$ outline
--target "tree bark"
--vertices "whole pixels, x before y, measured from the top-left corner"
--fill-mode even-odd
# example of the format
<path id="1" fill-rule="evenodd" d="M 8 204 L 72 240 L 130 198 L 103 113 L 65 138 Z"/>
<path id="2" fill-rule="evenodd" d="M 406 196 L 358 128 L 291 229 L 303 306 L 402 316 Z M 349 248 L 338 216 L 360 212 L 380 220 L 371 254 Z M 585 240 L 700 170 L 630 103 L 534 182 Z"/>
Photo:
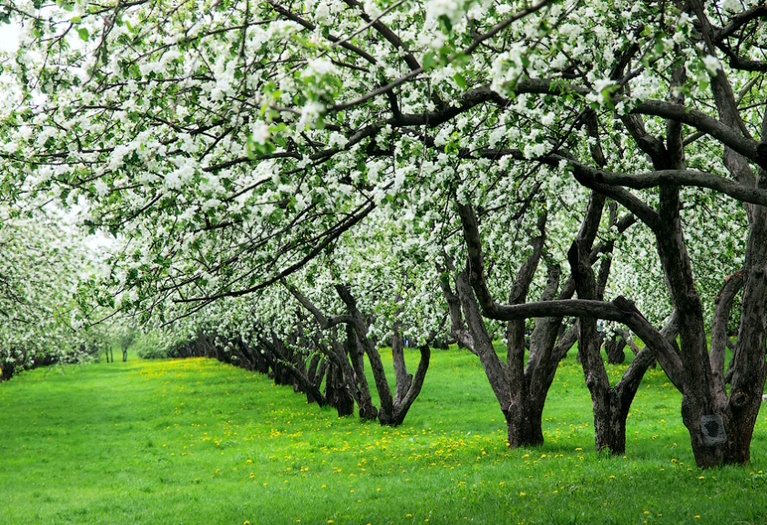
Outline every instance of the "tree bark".
<path id="1" fill-rule="evenodd" d="M 358 308 L 355 300 L 346 286 L 338 284 L 336 288 L 338 295 L 346 305 L 349 312 L 353 319 L 352 325 L 357 335 L 357 340 L 367 356 L 373 375 L 380 402 L 380 407 L 378 413 L 379 422 L 383 425 L 390 425 L 393 420 L 393 397 L 387 381 L 385 371 L 376 345 L 368 337 L 368 324 L 366 318 Z"/>
<path id="2" fill-rule="evenodd" d="M 421 353 L 419 364 L 407 391 L 398 403 L 395 403 L 395 407 L 392 425 L 397 426 L 403 423 L 406 416 L 410 408 L 422 389 L 430 361 L 431 350 L 428 344 L 424 344 L 419 347 L 420 355 Z"/>
<path id="3" fill-rule="evenodd" d="M 393 404 L 395 407 L 400 405 L 411 386 L 413 378 L 412 374 L 408 374 L 404 356 L 404 338 L 402 334 L 402 330 L 401 323 L 398 322 L 394 324 L 391 342 L 391 346 L 393 366 L 395 374 L 395 382 L 396 386 Z"/>
<path id="4" fill-rule="evenodd" d="M 595 447 L 597 451 L 607 450 L 614 455 L 623 455 L 626 449 L 626 420 L 632 402 L 646 370 L 654 360 L 651 351 L 647 348 L 638 354 L 615 387 L 610 386 L 609 380 L 599 348 L 599 338 L 596 327 L 596 317 L 582 316 L 578 321 L 578 336 L 579 352 L 587 386 L 591 394 L 594 419 Z M 594 299 L 597 287 L 592 269 L 586 258 L 589 249 L 581 242 L 575 241 L 568 254 L 579 298 Z"/>
<path id="5" fill-rule="evenodd" d="M 356 382 L 359 394 L 359 414 L 360 418 L 368 420 L 375 420 L 378 416 L 378 409 L 373 405 L 369 387 L 364 369 L 364 353 L 358 341 L 357 335 L 352 326 L 347 323 L 346 330 L 346 340 L 345 347 L 355 373 Z"/>
<path id="6" fill-rule="evenodd" d="M 767 207 L 754 207 L 750 214 L 751 229 L 747 245 L 744 273 L 746 279 L 743 294 L 743 302 L 740 328 L 735 352 L 732 358 L 734 362 L 729 399 L 724 409 L 724 421 L 727 434 L 727 440 L 723 459 L 723 463 L 744 464 L 750 462 L 750 445 L 762 398 L 767 370 L 765 362 L 765 346 L 767 339 L 767 277 L 765 273 L 767 266 Z M 759 169 L 759 185 L 767 183 L 767 170 Z"/>
<path id="7" fill-rule="evenodd" d="M 456 274 L 456 291 L 463 307 L 469 334 L 465 334 L 462 322 L 450 311 L 453 336 L 473 346 L 473 352 L 479 355 L 489 381 L 506 419 L 509 445 L 515 447 L 541 444 L 543 440 L 541 419 L 546 397 L 558 364 L 576 340 L 574 330 L 563 331 L 562 318 L 555 309 L 546 312 L 547 306 L 558 294 L 560 269 L 556 266 L 549 266 L 547 285 L 539 302 L 541 314 L 509 316 L 507 330 L 508 356 L 506 365 L 496 356 L 480 314 L 499 320 L 505 312 L 524 309 L 527 290 L 535 271 L 544 239 L 545 220 L 539 223 L 540 237 L 533 239 L 533 254 L 519 270 L 508 306 L 499 306 L 494 302 L 485 281 L 484 264 L 477 220 L 471 205 L 457 204 L 469 255 L 467 271 Z M 585 246 L 591 246 L 595 240 L 605 199 L 595 194 L 576 238 Z M 530 338 L 530 351 L 526 367 L 524 363 L 524 320 L 528 317 L 539 317 Z M 560 303 L 567 303 L 577 285 L 571 276 L 559 293 Z M 610 250 L 611 244 L 607 243 L 586 254 L 588 266 L 597 260 L 599 253 Z M 599 282 L 603 287 L 606 282 L 609 264 L 603 264 Z M 635 222 L 632 216 L 621 219 L 619 228 L 625 229 Z M 452 291 L 448 285 L 441 283 L 450 309 Z M 604 440 L 617 449 L 620 438 Z M 615 313 L 622 318 L 627 317 L 616 307 Z M 625 416 L 623 444 L 625 448 Z M 599 357 L 598 344 L 595 351 Z"/>

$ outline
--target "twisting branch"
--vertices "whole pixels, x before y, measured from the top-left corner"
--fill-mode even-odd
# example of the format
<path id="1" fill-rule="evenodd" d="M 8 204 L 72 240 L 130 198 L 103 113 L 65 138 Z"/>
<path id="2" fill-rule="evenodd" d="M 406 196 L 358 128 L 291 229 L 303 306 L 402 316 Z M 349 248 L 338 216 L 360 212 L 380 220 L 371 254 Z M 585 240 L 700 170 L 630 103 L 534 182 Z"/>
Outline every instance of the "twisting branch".
<path id="1" fill-rule="evenodd" d="M 327 316 L 320 311 L 315 305 L 294 286 L 289 284 L 282 280 L 281 283 L 294 297 L 303 307 L 311 313 L 319 325 L 321 329 L 325 330 L 344 323 L 353 323 L 353 319 L 351 315 L 347 315 Z"/>
<path id="2" fill-rule="evenodd" d="M 636 308 L 634 303 L 621 296 L 610 302 L 591 300 L 570 299 L 530 303 L 515 305 L 499 305 L 494 301 L 486 282 L 480 235 L 476 217 L 471 206 L 458 203 L 457 205 L 463 228 L 469 261 L 469 274 L 475 294 L 485 317 L 501 321 L 508 321 L 531 318 L 550 317 L 592 317 L 619 322 L 627 326 L 649 346 L 662 365 L 672 383 L 681 388 L 684 380 L 684 371 L 680 357 L 671 344 Z"/>
<path id="3" fill-rule="evenodd" d="M 709 116 L 701 111 L 678 104 L 657 100 L 647 100 L 636 105 L 631 112 L 635 114 L 651 115 L 674 120 L 691 126 L 710 135 L 752 161 L 767 169 L 767 158 L 760 143 L 745 137 L 738 131 L 716 119 Z"/>

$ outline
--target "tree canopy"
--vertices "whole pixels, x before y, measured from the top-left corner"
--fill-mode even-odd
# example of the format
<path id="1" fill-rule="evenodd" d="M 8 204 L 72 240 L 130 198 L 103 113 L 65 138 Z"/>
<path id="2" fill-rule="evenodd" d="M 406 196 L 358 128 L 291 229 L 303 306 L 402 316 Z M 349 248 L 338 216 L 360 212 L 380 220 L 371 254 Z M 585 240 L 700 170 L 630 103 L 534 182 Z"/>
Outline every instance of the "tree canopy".
<path id="1" fill-rule="evenodd" d="M 278 324 L 284 293 L 267 289 L 286 286 L 332 309 L 335 299 L 310 297 L 311 289 L 343 291 L 357 287 L 359 301 L 393 328 L 402 309 L 404 326 L 421 343 L 435 335 L 448 313 L 454 335 L 461 312 L 477 334 L 506 323 L 509 360 L 524 357 L 525 318 L 576 318 L 587 383 L 604 384 L 595 336 L 597 317 L 627 325 L 646 342 L 684 398 L 683 415 L 700 466 L 749 461 L 748 447 L 765 380 L 765 222 L 767 155 L 764 85 L 767 8 L 758 2 L 624 2 L 538 1 L 487 2 L 314 0 L 285 2 L 140 0 L 128 3 L 0 1 L 0 10 L 24 28 L 18 55 L 3 66 L 17 86 L 2 108 L 4 188 L 21 188 L 32 198 L 82 206 L 82 226 L 115 234 L 122 248 L 113 255 L 102 302 L 163 323 L 203 313 L 208 305 L 274 300 L 265 322 Z M 728 389 L 723 361 L 728 336 L 738 332 Z M 608 385 L 592 390 L 597 419 L 599 400 L 620 395 Z M 452 281 L 463 296 L 459 310 L 449 308 Z M 502 409 L 510 406 L 502 389 L 497 392 Z M 470 302 L 483 317 L 470 320 Z M 557 271 L 568 272 L 570 281 L 560 283 Z"/>

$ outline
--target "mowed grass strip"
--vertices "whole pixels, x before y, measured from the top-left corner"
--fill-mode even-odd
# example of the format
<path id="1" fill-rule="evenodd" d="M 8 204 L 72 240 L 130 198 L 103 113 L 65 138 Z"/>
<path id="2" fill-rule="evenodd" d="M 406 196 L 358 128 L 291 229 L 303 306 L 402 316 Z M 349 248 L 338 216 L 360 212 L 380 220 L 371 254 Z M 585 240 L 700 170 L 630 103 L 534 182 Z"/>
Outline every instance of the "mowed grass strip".
<path id="1" fill-rule="evenodd" d="M 304 397 L 261 376 L 210 360 L 142 361 L 35 370 L 0 385 L 0 492 L 3 502 L 0 523 L 209 524 L 564 523 L 763 523 L 767 512 L 764 414 L 760 416 L 752 449 L 752 466 L 701 471 L 696 469 L 679 415 L 679 396 L 660 370 L 648 373 L 629 417 L 627 456 L 614 458 L 594 453 L 590 400 L 574 355 L 563 361 L 548 400 L 544 426 L 546 444 L 540 448 L 509 450 L 505 444 L 505 424 L 477 359 L 464 351 L 435 351 L 424 388 L 403 426 L 395 429 L 358 421 L 356 417 L 338 419 L 334 411 L 306 404 Z M 622 367 L 611 367 L 611 377 L 617 380 Z"/>

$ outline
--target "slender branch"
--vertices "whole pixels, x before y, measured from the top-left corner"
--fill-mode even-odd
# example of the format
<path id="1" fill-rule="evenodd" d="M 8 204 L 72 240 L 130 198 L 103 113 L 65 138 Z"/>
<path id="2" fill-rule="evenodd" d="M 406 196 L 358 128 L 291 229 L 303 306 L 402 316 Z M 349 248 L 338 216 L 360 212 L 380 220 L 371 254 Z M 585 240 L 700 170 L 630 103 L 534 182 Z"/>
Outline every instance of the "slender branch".
<path id="1" fill-rule="evenodd" d="M 725 387 L 724 367 L 727 344 L 727 327 L 734 299 L 738 292 L 744 287 L 744 276 L 741 270 L 728 276 L 722 289 L 716 299 L 716 303 L 712 325 L 710 351 L 709 357 L 716 394 L 722 403 L 726 402 L 727 393 Z"/>
<path id="2" fill-rule="evenodd" d="M 767 5 L 759 5 L 732 17 L 729 23 L 720 29 L 713 32 L 713 40 L 715 43 L 720 42 L 732 35 L 742 26 L 756 19 L 767 16 Z"/>
<path id="3" fill-rule="evenodd" d="M 353 319 L 351 315 L 326 316 L 305 296 L 294 286 L 287 283 L 283 279 L 282 283 L 286 288 L 296 299 L 301 305 L 313 315 L 315 319 L 322 329 L 328 329 L 340 324 L 353 323 Z"/>
<path id="4" fill-rule="evenodd" d="M 483 42 L 498 34 L 514 22 L 536 12 L 544 7 L 552 1 L 550 0 L 542 0 L 542 1 L 518 12 L 495 25 L 488 31 L 474 38 L 474 42 L 463 51 L 464 54 L 471 54 Z"/>

